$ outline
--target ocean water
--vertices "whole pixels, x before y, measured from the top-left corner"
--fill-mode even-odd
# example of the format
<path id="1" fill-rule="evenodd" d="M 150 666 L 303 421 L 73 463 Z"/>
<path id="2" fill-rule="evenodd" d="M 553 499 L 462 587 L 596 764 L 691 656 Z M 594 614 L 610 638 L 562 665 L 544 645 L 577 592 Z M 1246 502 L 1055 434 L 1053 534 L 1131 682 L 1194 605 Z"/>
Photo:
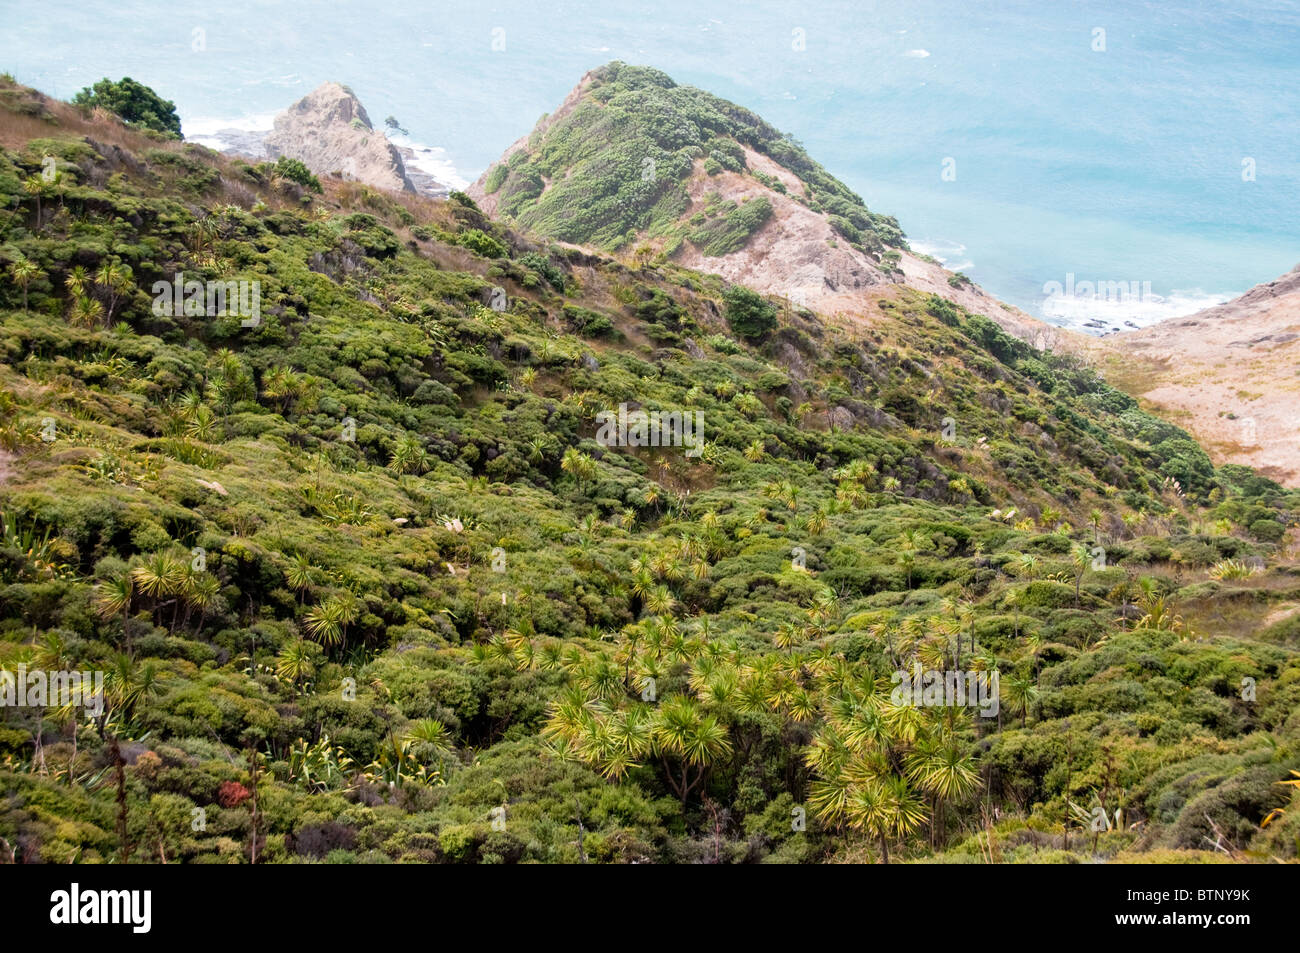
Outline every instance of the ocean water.
<path id="1" fill-rule="evenodd" d="M 916 249 L 933 254 L 1005 300 L 1062 325 L 1146 323 L 1222 301 L 1290 269 L 1300 258 L 1300 6 L 1293 0 L 1097 0 L 926 0 L 722 3 L 711 0 L 456 3 L 367 0 L 226 1 L 48 0 L 39 6 L 0 0 L 0 69 L 55 96 L 67 97 L 100 77 L 131 75 L 176 102 L 187 135 L 200 138 L 222 127 L 267 128 L 273 115 L 326 79 L 351 85 L 377 125 L 393 114 L 408 131 L 422 168 L 456 186 L 474 178 L 543 114 L 554 108 L 585 71 L 614 58 L 652 66 L 749 107 L 802 142 L 812 156 L 862 195 L 871 208 L 896 215 Z"/>

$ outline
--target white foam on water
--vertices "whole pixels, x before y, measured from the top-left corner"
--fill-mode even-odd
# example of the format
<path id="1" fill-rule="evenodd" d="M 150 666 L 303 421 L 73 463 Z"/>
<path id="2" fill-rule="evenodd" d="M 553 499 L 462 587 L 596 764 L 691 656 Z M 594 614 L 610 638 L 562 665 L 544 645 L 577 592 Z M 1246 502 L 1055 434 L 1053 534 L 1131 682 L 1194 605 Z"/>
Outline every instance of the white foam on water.
<path id="1" fill-rule="evenodd" d="M 909 244 L 912 250 L 918 254 L 927 255 L 937 260 L 946 268 L 952 271 L 968 271 L 974 267 L 974 262 L 966 256 L 967 246 L 959 242 L 940 239 L 934 240 L 927 240 L 909 239 Z"/>
<path id="2" fill-rule="evenodd" d="M 1207 293 L 1200 289 L 1172 290 L 1168 295 L 1146 294 L 1126 296 L 1050 295 L 1043 299 L 1039 310 L 1043 318 L 1051 323 L 1095 334 L 1113 329 L 1120 330 L 1143 327 L 1172 318 L 1182 317 L 1231 300 L 1232 295 Z M 1089 322 L 1101 322 L 1107 326 L 1103 328 L 1087 326 Z"/>
<path id="3" fill-rule="evenodd" d="M 210 117 L 181 117 L 182 127 L 186 140 L 195 141 L 210 139 L 225 130 L 236 130 L 242 132 L 268 132 L 273 128 L 276 112 L 252 114 L 232 118 Z"/>
<path id="4" fill-rule="evenodd" d="M 441 183 L 457 190 L 464 189 L 469 185 L 469 181 L 458 172 L 450 156 L 444 148 L 426 145 L 399 134 L 389 136 L 392 144 L 412 150 L 413 157 L 402 159 L 407 166 L 429 175 Z"/>

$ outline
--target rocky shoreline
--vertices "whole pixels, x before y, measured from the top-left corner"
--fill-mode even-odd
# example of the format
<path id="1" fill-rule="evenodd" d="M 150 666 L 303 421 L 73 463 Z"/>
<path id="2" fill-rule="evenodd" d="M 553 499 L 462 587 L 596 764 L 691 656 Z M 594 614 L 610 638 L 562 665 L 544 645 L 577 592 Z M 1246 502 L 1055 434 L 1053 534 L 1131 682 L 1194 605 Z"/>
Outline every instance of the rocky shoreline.
<path id="1" fill-rule="evenodd" d="M 201 138 L 221 152 L 256 162 L 273 160 L 283 155 L 300 160 L 317 175 L 334 176 L 389 190 L 413 192 L 435 198 L 447 198 L 452 188 L 413 164 L 418 157 L 412 147 L 396 145 L 373 126 L 363 106 L 349 88 L 337 83 L 325 83 L 277 115 L 272 128 L 264 130 L 222 129 Z"/>

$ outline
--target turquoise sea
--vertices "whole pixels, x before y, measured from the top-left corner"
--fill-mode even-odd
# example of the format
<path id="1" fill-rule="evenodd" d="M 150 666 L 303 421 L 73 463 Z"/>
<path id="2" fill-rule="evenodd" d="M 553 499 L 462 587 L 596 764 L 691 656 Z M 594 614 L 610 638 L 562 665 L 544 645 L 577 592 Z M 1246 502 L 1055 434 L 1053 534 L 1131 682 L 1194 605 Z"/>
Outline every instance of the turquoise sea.
<path id="1" fill-rule="evenodd" d="M 347 0 L 191 2 L 187 0 L 47 0 L 39 5 L 0 0 L 0 69 L 55 96 L 67 97 L 102 76 L 133 76 L 176 102 L 188 137 L 230 126 L 265 128 L 275 113 L 326 79 L 351 85 L 377 123 L 394 114 L 424 151 L 422 165 L 456 184 L 471 179 L 565 95 L 584 71 L 614 58 L 649 65 L 751 108 L 791 135 L 877 209 L 896 215 L 916 248 L 933 253 L 1001 298 L 1060 323 L 1079 324 L 1094 316 L 1145 323 L 1222 300 L 1287 271 L 1300 260 L 1300 4 L 1281 0 L 1243 0 L 1235 3 L 1059 0 L 731 3 L 697 0 L 460 3 Z M 1044 285 L 1077 281 L 1150 283 L 1151 294 L 1121 302 L 1045 299 Z"/>

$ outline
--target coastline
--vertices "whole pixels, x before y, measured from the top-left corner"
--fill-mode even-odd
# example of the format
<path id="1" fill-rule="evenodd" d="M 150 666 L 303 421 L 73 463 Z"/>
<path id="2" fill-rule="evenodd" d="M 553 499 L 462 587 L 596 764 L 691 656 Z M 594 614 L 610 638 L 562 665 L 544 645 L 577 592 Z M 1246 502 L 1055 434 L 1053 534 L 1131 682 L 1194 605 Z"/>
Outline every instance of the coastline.
<path id="1" fill-rule="evenodd" d="M 272 132 L 275 118 L 281 113 L 267 113 L 231 119 L 205 117 L 181 118 L 185 141 L 199 144 L 223 153 L 259 162 L 272 158 L 264 140 Z M 469 182 L 457 169 L 445 148 L 426 144 L 401 135 L 387 136 L 401 157 L 407 176 L 418 192 L 433 197 L 445 198 L 451 191 L 467 187 Z"/>

